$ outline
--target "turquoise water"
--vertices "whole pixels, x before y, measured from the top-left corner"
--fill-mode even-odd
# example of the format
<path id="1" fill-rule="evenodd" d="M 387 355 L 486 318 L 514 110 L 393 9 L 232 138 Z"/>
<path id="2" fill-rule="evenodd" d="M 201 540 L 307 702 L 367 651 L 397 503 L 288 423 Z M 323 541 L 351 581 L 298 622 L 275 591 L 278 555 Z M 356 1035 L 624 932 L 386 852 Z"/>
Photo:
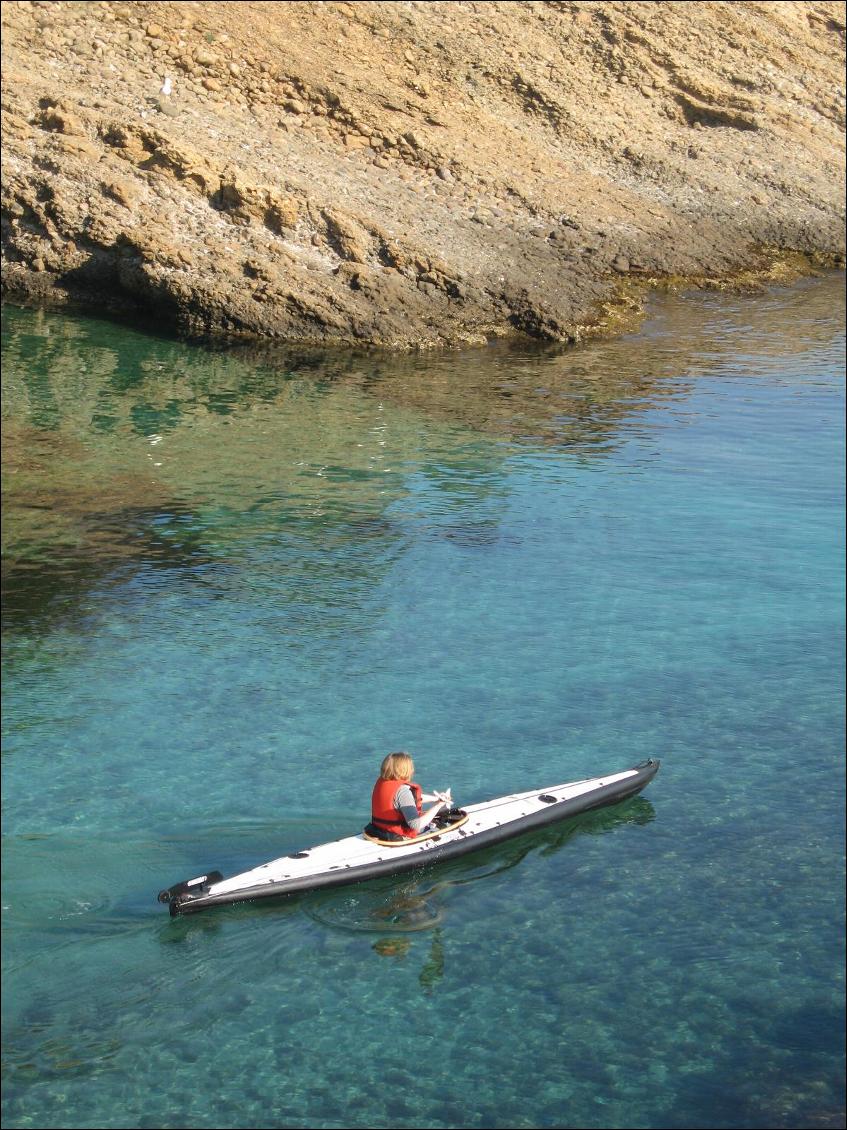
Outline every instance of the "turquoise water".
<path id="1" fill-rule="evenodd" d="M 702 295 L 658 302 L 641 333 L 569 351 L 502 347 L 429 357 L 206 350 L 92 320 L 4 308 L 4 1125 L 11 1127 L 843 1127 L 843 563 L 844 277 L 830 277 L 749 299 Z M 154 899 L 159 888 L 215 866 L 226 874 L 361 827 L 380 757 L 400 747 L 413 751 L 424 787 L 451 787 L 459 803 L 624 768 L 658 755 L 663 769 L 641 798 L 417 876 L 171 921 Z"/>

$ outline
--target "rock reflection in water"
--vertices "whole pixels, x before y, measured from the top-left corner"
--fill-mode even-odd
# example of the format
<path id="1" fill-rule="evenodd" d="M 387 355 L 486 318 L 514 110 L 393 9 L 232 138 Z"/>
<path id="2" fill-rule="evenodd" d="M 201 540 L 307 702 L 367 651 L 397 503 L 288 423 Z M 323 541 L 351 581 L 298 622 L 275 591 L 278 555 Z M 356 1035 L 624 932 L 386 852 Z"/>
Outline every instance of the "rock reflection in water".
<path id="1" fill-rule="evenodd" d="M 543 444 L 579 461 L 603 460 L 635 433 L 645 410 L 682 405 L 695 377 L 733 363 L 748 315 L 747 300 L 666 299 L 641 334 L 570 349 L 507 345 L 421 357 L 358 352 L 329 353 L 281 348 L 209 350 L 99 322 L 4 306 L 3 390 L 4 628 L 25 633 L 85 614 L 86 595 L 128 575 L 155 587 L 158 576 L 272 597 L 297 613 L 331 607 L 342 628 L 344 606 L 357 611 L 414 534 L 414 492 L 425 488 L 433 492 L 444 520 L 433 533 L 460 546 L 483 550 L 500 545 L 497 531 L 509 493 L 508 462 L 515 451 Z M 844 299 L 839 278 L 757 297 L 755 354 L 759 359 L 814 349 L 815 326 L 826 337 L 834 305 Z M 802 340 L 786 339 L 784 325 L 804 325 Z M 407 508 L 405 525 L 394 520 L 391 509 L 401 501 Z M 350 552 L 334 554 L 327 586 L 328 549 L 341 546 Z"/>

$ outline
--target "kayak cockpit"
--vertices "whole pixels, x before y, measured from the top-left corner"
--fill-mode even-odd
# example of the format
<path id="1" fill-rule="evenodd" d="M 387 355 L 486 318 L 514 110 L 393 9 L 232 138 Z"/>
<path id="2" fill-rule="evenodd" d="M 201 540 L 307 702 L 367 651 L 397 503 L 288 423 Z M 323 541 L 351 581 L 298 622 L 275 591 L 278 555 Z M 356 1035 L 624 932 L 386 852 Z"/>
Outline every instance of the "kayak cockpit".
<path id="1" fill-rule="evenodd" d="M 466 823 L 469 818 L 469 814 L 461 809 L 456 808 L 440 814 L 435 818 L 429 831 L 421 833 L 413 837 L 405 837 L 395 840 L 390 840 L 379 838 L 369 833 L 367 827 L 362 831 L 363 838 L 369 842 L 390 848 L 406 847 L 423 841 L 437 839 L 441 836 L 454 831 Z"/>

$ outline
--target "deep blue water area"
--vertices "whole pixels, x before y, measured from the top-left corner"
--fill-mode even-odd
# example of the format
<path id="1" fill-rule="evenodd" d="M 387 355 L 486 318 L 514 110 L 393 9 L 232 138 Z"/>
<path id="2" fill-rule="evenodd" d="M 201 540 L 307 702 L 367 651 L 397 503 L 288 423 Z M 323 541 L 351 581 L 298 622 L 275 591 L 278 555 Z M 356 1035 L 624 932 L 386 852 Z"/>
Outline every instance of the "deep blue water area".
<path id="1" fill-rule="evenodd" d="M 568 350 L 507 345 L 429 356 L 201 348 L 91 319 L 3 307 L 4 616 L 3 717 L 4 1126 L 17 1127 L 803 1128 L 844 1126 L 844 278 L 836 274 L 750 298 L 703 294 L 658 300 L 640 332 Z M 396 748 L 412 751 L 423 787 L 451 788 L 458 804 L 627 768 L 653 755 L 662 771 L 641 797 L 414 876 L 170 920 L 157 890 L 214 866 L 227 874 L 361 828 L 381 756 Z"/>

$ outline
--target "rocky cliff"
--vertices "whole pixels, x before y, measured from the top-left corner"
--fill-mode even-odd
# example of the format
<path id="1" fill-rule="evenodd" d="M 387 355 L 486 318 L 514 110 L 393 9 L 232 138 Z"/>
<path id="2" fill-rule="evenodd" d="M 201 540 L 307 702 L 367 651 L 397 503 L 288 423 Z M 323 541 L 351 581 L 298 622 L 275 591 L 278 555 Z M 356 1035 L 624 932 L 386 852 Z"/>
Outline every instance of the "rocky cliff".
<path id="1" fill-rule="evenodd" d="M 765 274 L 794 252 L 827 264 L 844 264 L 844 5 L 840 3 L 483 2 L 83 3 L 3 3 L 3 148 L 2 245 L 4 294 L 150 317 L 188 333 L 272 336 L 302 342 L 362 342 L 399 348 L 481 341 L 513 333 L 570 341 L 614 325 L 619 313 L 636 306 L 643 287 L 680 279 L 704 283 Z"/>

